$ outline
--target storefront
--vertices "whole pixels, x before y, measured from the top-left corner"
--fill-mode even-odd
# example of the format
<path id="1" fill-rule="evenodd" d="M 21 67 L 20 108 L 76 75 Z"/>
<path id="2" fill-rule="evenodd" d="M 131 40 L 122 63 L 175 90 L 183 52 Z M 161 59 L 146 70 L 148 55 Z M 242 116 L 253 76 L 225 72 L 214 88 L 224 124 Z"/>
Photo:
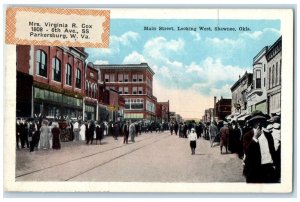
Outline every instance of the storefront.
<path id="1" fill-rule="evenodd" d="M 85 105 L 85 119 L 83 120 L 94 120 L 95 122 L 96 118 L 97 104 L 97 103 L 86 102 Z"/>
<path id="2" fill-rule="evenodd" d="M 20 72 L 17 71 L 17 80 L 16 99 L 16 116 L 19 117 L 30 117 L 32 116 L 31 112 L 32 106 L 32 91 L 33 77 L 30 75 L 24 74 Z"/>
<path id="3" fill-rule="evenodd" d="M 82 111 L 83 103 L 81 98 L 78 98 L 70 96 L 44 89 L 39 88 L 34 86 L 33 91 L 33 100 L 34 104 L 33 113 L 34 115 L 38 115 L 40 114 L 45 117 L 64 118 L 75 118 L 82 117 Z"/>

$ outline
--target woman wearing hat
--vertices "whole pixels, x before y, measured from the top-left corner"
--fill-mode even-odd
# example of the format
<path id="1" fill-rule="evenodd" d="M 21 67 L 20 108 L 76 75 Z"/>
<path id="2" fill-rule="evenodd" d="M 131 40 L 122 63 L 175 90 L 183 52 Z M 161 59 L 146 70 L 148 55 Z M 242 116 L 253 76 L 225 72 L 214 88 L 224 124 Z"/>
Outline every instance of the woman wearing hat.
<path id="1" fill-rule="evenodd" d="M 192 154 L 191 152 L 192 155 L 196 154 L 195 153 L 196 143 L 197 137 L 197 133 L 196 135 L 195 130 L 196 129 L 192 128 L 190 133 L 189 136 L 190 146 Z"/>

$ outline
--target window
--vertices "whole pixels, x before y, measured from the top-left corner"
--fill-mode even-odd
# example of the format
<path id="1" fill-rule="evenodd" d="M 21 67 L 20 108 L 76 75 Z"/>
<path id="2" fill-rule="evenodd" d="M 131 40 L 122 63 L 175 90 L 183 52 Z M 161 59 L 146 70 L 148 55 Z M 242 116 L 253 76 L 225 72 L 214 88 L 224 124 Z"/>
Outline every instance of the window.
<path id="1" fill-rule="evenodd" d="M 264 73 L 266 71 L 265 64 L 264 65 Z"/>
<path id="2" fill-rule="evenodd" d="M 70 64 L 66 64 L 66 84 L 71 86 L 72 84 L 72 69 Z"/>
<path id="3" fill-rule="evenodd" d="M 124 77 L 124 82 L 128 82 L 129 81 L 129 77 L 128 74 L 125 74 Z"/>
<path id="4" fill-rule="evenodd" d="M 86 83 L 85 88 L 85 93 L 88 98 L 89 95 L 89 87 L 90 89 L 88 81 L 84 82 Z"/>
<path id="5" fill-rule="evenodd" d="M 279 84 L 281 84 L 281 60 L 280 58 L 279 71 Z"/>
<path id="6" fill-rule="evenodd" d="M 133 82 L 137 82 L 137 75 L 135 74 L 133 75 L 132 76 L 132 80 Z"/>
<path id="7" fill-rule="evenodd" d="M 271 67 L 269 67 L 269 90 L 271 87 Z"/>
<path id="8" fill-rule="evenodd" d="M 124 87 L 124 94 L 128 94 L 128 87 Z"/>
<path id="9" fill-rule="evenodd" d="M 275 75 L 275 83 L 277 86 L 278 82 L 278 62 L 276 62 L 276 66 Z"/>
<path id="10" fill-rule="evenodd" d="M 119 87 L 118 92 L 121 94 L 123 94 L 123 87 Z"/>
<path id="11" fill-rule="evenodd" d="M 53 58 L 52 61 L 52 79 L 58 82 L 61 82 L 61 61 L 57 58 Z"/>
<path id="12" fill-rule="evenodd" d="M 273 64 L 272 71 L 272 88 L 274 85 L 274 81 L 275 81 L 274 79 L 275 75 L 275 71 L 274 73 L 275 69 L 274 65 Z"/>
<path id="13" fill-rule="evenodd" d="M 107 74 L 105 74 L 105 82 L 109 82 L 109 75 Z"/>
<path id="14" fill-rule="evenodd" d="M 45 64 L 47 64 L 46 60 L 47 61 L 46 53 L 45 52 L 41 50 L 37 50 L 36 53 L 36 74 L 44 77 L 47 77 L 47 65 Z"/>
<path id="15" fill-rule="evenodd" d="M 115 82 L 115 76 L 116 75 L 112 74 L 110 76 L 110 82 Z"/>
<path id="16" fill-rule="evenodd" d="M 262 71 L 258 70 L 256 72 L 256 88 L 261 88 L 261 72 Z"/>
<path id="17" fill-rule="evenodd" d="M 132 94 L 137 94 L 137 87 L 133 87 L 132 90 Z"/>
<path id="18" fill-rule="evenodd" d="M 143 75 L 138 75 L 138 80 L 139 82 L 143 82 Z"/>
<path id="19" fill-rule="evenodd" d="M 123 74 L 118 74 L 118 82 L 123 82 L 123 76 L 124 78 Z"/>
<path id="20" fill-rule="evenodd" d="M 77 67 L 76 74 L 76 88 L 81 89 L 81 70 L 78 68 Z"/>
<path id="21" fill-rule="evenodd" d="M 266 85 L 266 78 L 264 78 L 264 88 Z"/>
<path id="22" fill-rule="evenodd" d="M 138 94 L 143 94 L 143 87 L 138 87 Z"/>

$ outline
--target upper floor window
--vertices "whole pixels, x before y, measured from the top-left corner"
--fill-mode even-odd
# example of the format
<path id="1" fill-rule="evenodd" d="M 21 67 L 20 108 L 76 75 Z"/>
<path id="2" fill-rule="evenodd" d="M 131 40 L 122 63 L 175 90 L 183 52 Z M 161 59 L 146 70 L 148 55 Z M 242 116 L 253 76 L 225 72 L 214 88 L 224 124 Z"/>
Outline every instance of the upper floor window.
<path id="1" fill-rule="evenodd" d="M 128 74 L 125 74 L 124 77 L 124 82 L 129 82 L 129 78 Z"/>
<path id="2" fill-rule="evenodd" d="M 132 76 L 132 82 L 137 82 L 137 75 L 135 74 L 133 75 Z"/>
<path id="3" fill-rule="evenodd" d="M 105 74 L 105 82 L 109 82 L 109 75 L 107 74 Z"/>
<path id="4" fill-rule="evenodd" d="M 71 86 L 72 84 L 72 69 L 70 64 L 68 64 L 70 63 L 66 64 L 66 84 Z"/>
<path id="5" fill-rule="evenodd" d="M 128 94 L 128 87 L 124 87 L 124 94 Z"/>
<path id="6" fill-rule="evenodd" d="M 118 92 L 121 94 L 123 94 L 123 87 L 119 87 Z"/>
<path id="7" fill-rule="evenodd" d="M 47 56 L 45 52 L 41 50 L 37 50 L 36 53 L 36 74 L 44 77 L 47 77 Z"/>
<path id="8" fill-rule="evenodd" d="M 269 67 L 269 79 L 268 77 L 269 81 L 269 90 L 271 87 L 271 82 L 272 76 L 271 71 L 271 67 Z"/>
<path id="9" fill-rule="evenodd" d="M 143 94 L 143 87 L 138 87 L 138 94 Z"/>
<path id="10" fill-rule="evenodd" d="M 256 88 L 261 88 L 261 72 L 262 71 L 258 70 L 256 72 Z"/>
<path id="11" fill-rule="evenodd" d="M 76 88 L 82 89 L 81 88 L 81 70 L 78 68 L 77 67 L 76 74 Z"/>
<path id="12" fill-rule="evenodd" d="M 272 71 L 272 88 L 274 86 L 275 76 L 275 68 L 273 64 Z"/>
<path id="13" fill-rule="evenodd" d="M 124 78 L 123 74 L 118 74 L 118 82 L 123 82 L 123 76 Z"/>
<path id="14" fill-rule="evenodd" d="M 58 82 L 61 82 L 61 61 L 57 58 L 56 57 L 52 59 L 52 79 Z"/>
<path id="15" fill-rule="evenodd" d="M 277 86 L 278 82 L 278 75 L 279 77 L 278 70 L 278 62 L 276 62 L 276 66 L 275 75 L 275 83 Z"/>
<path id="16" fill-rule="evenodd" d="M 139 82 L 143 82 L 143 75 L 141 74 L 142 75 L 138 75 L 138 80 Z"/>
<path id="17" fill-rule="evenodd" d="M 137 94 L 137 87 L 133 87 L 132 90 L 132 94 Z"/>

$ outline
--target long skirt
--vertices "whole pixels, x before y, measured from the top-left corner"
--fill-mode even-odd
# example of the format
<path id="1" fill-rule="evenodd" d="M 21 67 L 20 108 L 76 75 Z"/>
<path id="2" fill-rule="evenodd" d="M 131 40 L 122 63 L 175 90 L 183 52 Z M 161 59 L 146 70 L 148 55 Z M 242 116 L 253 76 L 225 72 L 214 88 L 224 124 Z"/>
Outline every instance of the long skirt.
<path id="1" fill-rule="evenodd" d="M 197 148 L 196 147 L 196 141 L 190 141 L 190 147 L 193 149 Z"/>

